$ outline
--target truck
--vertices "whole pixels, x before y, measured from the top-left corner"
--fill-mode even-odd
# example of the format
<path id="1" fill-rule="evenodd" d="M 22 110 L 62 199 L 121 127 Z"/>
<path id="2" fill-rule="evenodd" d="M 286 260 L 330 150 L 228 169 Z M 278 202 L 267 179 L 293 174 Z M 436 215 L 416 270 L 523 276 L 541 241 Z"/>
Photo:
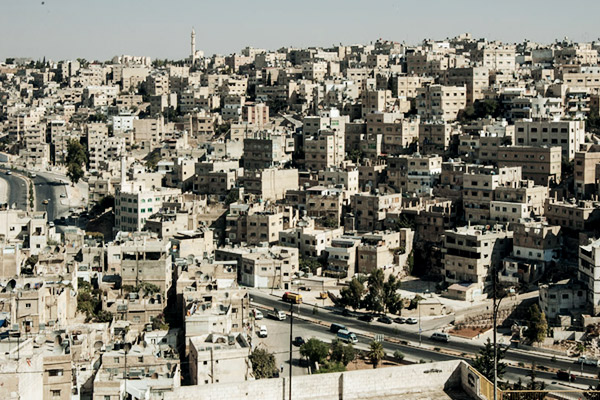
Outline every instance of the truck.
<path id="1" fill-rule="evenodd" d="M 282 300 L 293 304 L 301 304 L 302 302 L 302 295 L 297 293 L 289 292 L 285 292 L 282 297 Z"/>
<path id="2" fill-rule="evenodd" d="M 277 320 L 282 321 L 286 319 L 286 314 L 282 311 L 276 309 L 268 313 L 268 317 Z"/>
<path id="3" fill-rule="evenodd" d="M 599 360 L 597 359 L 591 358 L 587 356 L 584 355 L 579 357 L 577 363 L 579 364 L 595 366 L 595 367 L 599 366 Z"/>

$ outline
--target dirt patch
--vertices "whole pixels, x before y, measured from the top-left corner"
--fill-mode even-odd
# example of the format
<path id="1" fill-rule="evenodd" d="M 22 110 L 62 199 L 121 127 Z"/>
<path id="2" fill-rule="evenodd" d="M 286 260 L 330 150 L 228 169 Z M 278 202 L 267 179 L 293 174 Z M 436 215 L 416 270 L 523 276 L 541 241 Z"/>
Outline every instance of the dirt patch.
<path id="1" fill-rule="evenodd" d="M 453 329 L 448 332 L 451 335 L 471 339 L 478 336 L 479 335 L 484 333 L 487 332 L 488 328 L 484 328 L 477 327 L 473 328 L 469 328 Z"/>
<path id="2" fill-rule="evenodd" d="M 351 362 L 346 366 L 346 370 L 349 371 L 356 370 L 373 369 L 373 364 L 369 360 L 358 358 Z M 384 360 L 380 362 L 377 368 L 393 367 L 403 365 L 407 365 L 411 363 L 406 362 L 398 363 L 391 361 Z"/>

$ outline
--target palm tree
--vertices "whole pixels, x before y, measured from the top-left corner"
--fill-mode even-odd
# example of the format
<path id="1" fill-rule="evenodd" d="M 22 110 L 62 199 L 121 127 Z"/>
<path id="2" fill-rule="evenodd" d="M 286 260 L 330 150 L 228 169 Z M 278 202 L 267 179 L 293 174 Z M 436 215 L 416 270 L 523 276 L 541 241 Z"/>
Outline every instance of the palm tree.
<path id="1" fill-rule="evenodd" d="M 368 354 L 368 356 L 373 365 L 373 368 L 377 368 L 377 367 L 382 359 L 383 359 L 385 355 L 382 343 L 377 341 L 373 341 L 370 345 L 370 350 Z"/>

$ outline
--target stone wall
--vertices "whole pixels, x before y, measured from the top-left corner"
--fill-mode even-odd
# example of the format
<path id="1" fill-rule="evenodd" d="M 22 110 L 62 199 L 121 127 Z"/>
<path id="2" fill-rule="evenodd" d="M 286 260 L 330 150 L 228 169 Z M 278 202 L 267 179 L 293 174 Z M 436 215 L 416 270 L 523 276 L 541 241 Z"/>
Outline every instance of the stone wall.
<path id="1" fill-rule="evenodd" d="M 448 388 L 460 388 L 464 369 L 460 366 L 465 362 L 458 360 L 451 361 L 374 369 L 294 377 L 292 382 L 292 398 L 296 400 L 336 399 L 351 400 L 358 399 L 387 397 L 397 395 L 407 395 L 435 390 L 441 391 Z M 288 378 L 247 381 L 238 383 L 203 385 L 180 387 L 170 393 L 165 393 L 165 400 L 190 400 L 194 399 L 211 400 L 251 399 L 280 400 L 288 400 Z"/>

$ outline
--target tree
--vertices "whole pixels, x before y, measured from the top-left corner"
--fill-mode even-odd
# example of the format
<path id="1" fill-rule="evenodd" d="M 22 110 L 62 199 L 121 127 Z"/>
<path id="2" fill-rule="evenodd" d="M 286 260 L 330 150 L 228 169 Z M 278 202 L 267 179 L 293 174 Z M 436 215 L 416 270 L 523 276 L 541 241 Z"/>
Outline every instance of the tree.
<path id="1" fill-rule="evenodd" d="M 81 143 L 73 139 L 68 142 L 66 162 L 67 166 L 67 175 L 73 184 L 77 183 L 84 175 L 83 167 L 87 163 L 87 159 L 86 152 L 84 147 Z"/>
<path id="2" fill-rule="evenodd" d="M 335 339 L 331 345 L 331 355 L 330 357 L 331 361 L 341 363 L 345 366 L 354 360 L 356 356 L 356 351 L 352 345 L 350 344 L 345 345 L 341 340 Z"/>
<path id="3" fill-rule="evenodd" d="M 529 317 L 527 323 L 527 328 L 524 333 L 526 337 L 532 342 L 536 343 L 542 342 L 547 335 L 548 326 L 544 312 L 542 312 L 537 304 L 533 304 L 529 309 Z"/>
<path id="4" fill-rule="evenodd" d="M 256 348 L 249 357 L 253 369 L 254 375 L 256 379 L 263 379 L 272 378 L 274 374 L 277 369 L 276 365 L 276 361 L 274 355 L 266 350 L 261 348 Z"/>
<path id="5" fill-rule="evenodd" d="M 340 294 L 341 302 L 344 306 L 354 308 L 352 309 L 356 310 L 360 308 L 362 297 L 365 291 L 364 285 L 357 279 L 353 278 L 350 282 L 348 286 L 341 289 Z"/>
<path id="6" fill-rule="evenodd" d="M 308 358 L 312 366 L 318 363 L 320 364 L 325 360 L 329 353 L 329 346 L 321 340 L 315 338 L 311 338 L 304 344 L 300 348 L 300 354 L 303 356 Z"/>
<path id="7" fill-rule="evenodd" d="M 169 324 L 165 322 L 165 317 L 163 313 L 161 313 L 152 319 L 152 329 L 155 330 L 168 330 L 169 328 Z"/>
<path id="8" fill-rule="evenodd" d="M 385 355 L 382 343 L 377 341 L 373 341 L 370 345 L 370 349 L 368 353 L 368 357 L 372 363 L 373 364 L 373 368 L 377 368 L 377 367 Z"/>
<path id="9" fill-rule="evenodd" d="M 318 261 L 310 259 L 302 258 L 300 258 L 299 263 L 299 270 L 307 273 L 309 272 L 315 274 L 316 274 L 317 270 L 317 269 L 321 267 L 321 265 Z"/>
<path id="10" fill-rule="evenodd" d="M 366 309 L 374 312 L 381 313 L 385 310 L 384 301 L 384 295 L 383 291 L 384 283 L 384 272 L 380 269 L 376 269 L 369 277 L 367 281 L 368 292 L 364 300 L 364 304 Z"/>
<path id="11" fill-rule="evenodd" d="M 72 163 L 67 165 L 67 175 L 73 184 L 76 184 L 84 175 L 85 174 L 83 168 L 78 164 Z"/>
<path id="12" fill-rule="evenodd" d="M 113 319 L 113 315 L 111 312 L 103 310 L 100 310 L 97 314 L 96 318 L 97 322 L 111 322 Z"/>
<path id="13" fill-rule="evenodd" d="M 479 352 L 479 354 L 474 361 L 473 367 L 489 380 L 493 382 L 494 376 L 494 347 L 489 337 L 485 345 Z M 497 346 L 497 376 L 499 380 L 502 377 L 506 369 L 506 364 L 500 361 L 504 358 L 507 350 Z"/>
<path id="14" fill-rule="evenodd" d="M 397 293 L 401 285 L 401 281 L 394 275 L 390 275 L 386 281 L 383 286 L 383 300 L 385 309 L 390 312 L 395 314 L 402 309 L 402 305 L 401 296 Z"/>
<path id="15" fill-rule="evenodd" d="M 399 363 L 403 361 L 405 357 L 404 352 L 403 354 L 400 350 L 396 350 L 393 354 L 395 361 Z"/>

